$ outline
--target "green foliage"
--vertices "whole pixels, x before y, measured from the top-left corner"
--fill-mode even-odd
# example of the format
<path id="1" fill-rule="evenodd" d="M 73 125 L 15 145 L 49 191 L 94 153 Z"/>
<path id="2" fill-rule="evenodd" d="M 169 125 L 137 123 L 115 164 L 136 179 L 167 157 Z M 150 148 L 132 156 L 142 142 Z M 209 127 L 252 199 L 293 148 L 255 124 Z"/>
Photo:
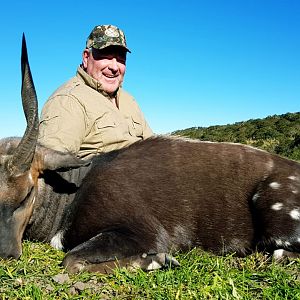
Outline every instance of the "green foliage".
<path id="1" fill-rule="evenodd" d="M 211 126 L 206 128 L 202 127 L 195 127 L 177 131 L 172 133 L 174 134 L 207 141 L 228 142 L 241 143 L 251 145 L 288 158 L 300 161 L 300 112 L 295 113 L 289 113 L 282 115 L 276 115 L 267 117 L 263 119 L 257 119 L 225 125 L 215 126 Z"/>

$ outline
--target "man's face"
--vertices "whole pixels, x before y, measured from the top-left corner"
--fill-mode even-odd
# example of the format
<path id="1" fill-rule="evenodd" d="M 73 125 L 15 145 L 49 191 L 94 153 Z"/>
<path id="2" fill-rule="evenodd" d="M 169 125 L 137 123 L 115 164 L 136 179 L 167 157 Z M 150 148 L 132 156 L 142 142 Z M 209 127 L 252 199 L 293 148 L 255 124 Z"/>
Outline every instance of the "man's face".
<path id="1" fill-rule="evenodd" d="M 126 56 L 127 50 L 119 46 L 110 46 L 103 49 L 96 49 L 92 48 L 92 50 L 85 49 L 83 53 L 83 66 L 87 73 L 101 84 L 102 90 L 110 95 L 113 95 L 120 86 L 122 84 L 126 68 Z"/>

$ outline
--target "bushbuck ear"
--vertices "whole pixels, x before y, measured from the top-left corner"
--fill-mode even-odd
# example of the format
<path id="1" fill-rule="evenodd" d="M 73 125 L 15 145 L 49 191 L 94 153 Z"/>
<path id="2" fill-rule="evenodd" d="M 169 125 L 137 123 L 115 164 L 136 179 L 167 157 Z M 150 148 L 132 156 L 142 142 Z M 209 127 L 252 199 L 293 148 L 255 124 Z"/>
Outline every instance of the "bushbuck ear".
<path id="1" fill-rule="evenodd" d="M 92 162 L 80 159 L 69 153 L 67 153 L 61 152 L 40 146 L 38 146 L 37 152 L 42 162 L 42 164 L 41 169 L 46 170 L 66 171 L 66 170 L 79 168 L 79 167 L 88 165 Z"/>

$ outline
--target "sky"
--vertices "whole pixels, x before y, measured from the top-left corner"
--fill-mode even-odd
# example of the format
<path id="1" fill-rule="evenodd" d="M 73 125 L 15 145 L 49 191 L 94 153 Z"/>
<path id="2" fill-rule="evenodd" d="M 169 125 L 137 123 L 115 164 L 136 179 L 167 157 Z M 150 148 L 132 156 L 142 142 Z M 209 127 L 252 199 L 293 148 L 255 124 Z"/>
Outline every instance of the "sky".
<path id="1" fill-rule="evenodd" d="M 157 0 L 145 1 L 133 0 L 57 1 L 17 0 L 13 3 L 5 0 L 1 5 L 0 32 L 1 41 L 0 54 L 1 59 L 0 82 L 0 138 L 10 136 L 21 136 L 25 132 L 26 124 L 22 109 L 20 91 L 21 85 L 20 58 L 22 32 L 26 35 L 30 63 L 38 97 L 40 111 L 46 100 L 57 87 L 75 75 L 87 37 L 95 25 L 110 24 L 118 26 L 125 32 L 128 46 L 132 52 L 128 55 L 126 73 L 123 87 L 133 95 L 139 104 L 150 126 L 155 133 L 161 134 L 192 127 L 204 127 L 227 124 L 291 112 L 300 112 L 300 0 L 185 0 Z"/>

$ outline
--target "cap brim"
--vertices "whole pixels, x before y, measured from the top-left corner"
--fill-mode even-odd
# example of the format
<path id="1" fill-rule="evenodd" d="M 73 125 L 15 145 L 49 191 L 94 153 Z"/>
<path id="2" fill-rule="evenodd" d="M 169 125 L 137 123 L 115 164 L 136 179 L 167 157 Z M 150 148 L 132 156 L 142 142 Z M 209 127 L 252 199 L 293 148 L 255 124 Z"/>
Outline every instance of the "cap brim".
<path id="1" fill-rule="evenodd" d="M 106 48 L 110 46 L 117 46 L 123 48 L 127 50 L 127 52 L 131 53 L 131 52 L 128 48 L 123 45 L 121 45 L 118 43 L 109 43 L 105 45 L 100 46 L 95 43 L 96 44 L 93 44 L 90 46 L 96 49 L 100 49 L 98 50 Z"/>

